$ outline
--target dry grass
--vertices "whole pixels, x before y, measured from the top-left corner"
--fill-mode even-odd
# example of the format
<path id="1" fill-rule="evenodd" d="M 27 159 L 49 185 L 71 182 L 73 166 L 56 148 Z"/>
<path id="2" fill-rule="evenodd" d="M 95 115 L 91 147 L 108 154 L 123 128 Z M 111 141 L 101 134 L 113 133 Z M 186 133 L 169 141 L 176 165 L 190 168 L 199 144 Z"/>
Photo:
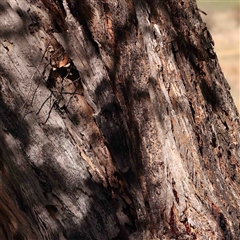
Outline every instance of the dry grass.
<path id="1" fill-rule="evenodd" d="M 215 51 L 217 55 L 223 72 L 231 87 L 231 93 L 234 99 L 236 105 L 240 113 L 240 96 L 239 98 L 240 90 L 240 74 L 239 69 L 240 65 L 239 61 L 240 45 L 239 41 L 240 35 L 240 26 L 239 22 L 240 14 L 240 2 L 236 1 L 212 1 L 208 1 L 198 0 L 198 7 L 202 10 L 207 13 L 207 16 L 202 15 L 203 20 L 207 23 L 208 28 L 212 35 L 215 43 Z"/>

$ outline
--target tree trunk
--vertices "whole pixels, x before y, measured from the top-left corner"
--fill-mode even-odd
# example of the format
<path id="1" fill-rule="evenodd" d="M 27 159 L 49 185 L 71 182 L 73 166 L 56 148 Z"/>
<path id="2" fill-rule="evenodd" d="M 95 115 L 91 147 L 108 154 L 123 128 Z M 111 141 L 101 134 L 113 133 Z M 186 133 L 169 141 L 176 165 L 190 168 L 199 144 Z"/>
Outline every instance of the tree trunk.
<path id="1" fill-rule="evenodd" d="M 240 235 L 240 162 L 239 117 L 229 92 L 229 87 L 220 68 L 214 51 L 211 36 L 201 19 L 195 0 L 125 0 L 121 1 L 95 0 L 7 0 L 0 3 L 0 72 L 0 160 L 1 184 L 0 207 L 0 239 L 28 240 L 39 239 L 92 239 L 102 240 L 113 239 L 147 239 L 237 239 Z"/>

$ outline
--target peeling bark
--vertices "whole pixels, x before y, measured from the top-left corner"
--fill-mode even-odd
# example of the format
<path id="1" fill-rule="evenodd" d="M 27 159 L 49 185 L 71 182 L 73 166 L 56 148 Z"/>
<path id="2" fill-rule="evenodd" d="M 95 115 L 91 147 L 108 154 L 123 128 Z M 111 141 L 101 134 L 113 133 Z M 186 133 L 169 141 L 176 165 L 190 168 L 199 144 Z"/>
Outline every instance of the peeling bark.
<path id="1" fill-rule="evenodd" d="M 0 207 L 0 239 L 103 239 L 147 239 L 237 239 L 240 234 L 240 185 L 239 162 L 240 156 L 239 117 L 229 91 L 229 86 L 222 72 L 213 49 L 213 40 L 199 14 L 195 0 L 138 1 L 134 0 L 115 1 L 39 0 L 8 0 L 0 4 L 0 162 L 1 184 Z"/>

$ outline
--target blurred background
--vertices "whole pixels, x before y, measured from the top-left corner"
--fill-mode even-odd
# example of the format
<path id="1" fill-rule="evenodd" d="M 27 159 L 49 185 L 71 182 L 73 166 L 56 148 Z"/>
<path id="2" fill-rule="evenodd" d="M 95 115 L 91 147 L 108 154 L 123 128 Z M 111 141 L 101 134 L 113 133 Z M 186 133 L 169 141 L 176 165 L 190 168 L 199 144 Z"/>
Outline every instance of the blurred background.
<path id="1" fill-rule="evenodd" d="M 231 87 L 231 93 L 233 97 L 239 112 L 240 112 L 240 70 L 239 72 L 240 64 L 239 58 L 240 48 L 240 0 L 227 1 L 225 0 L 215 0 L 211 1 L 203 0 L 197 0 L 198 8 L 206 13 L 208 15 L 201 14 L 203 21 L 207 23 L 207 26 L 212 36 L 215 43 L 214 49 L 217 55 L 220 65 L 225 76 L 227 80 Z"/>

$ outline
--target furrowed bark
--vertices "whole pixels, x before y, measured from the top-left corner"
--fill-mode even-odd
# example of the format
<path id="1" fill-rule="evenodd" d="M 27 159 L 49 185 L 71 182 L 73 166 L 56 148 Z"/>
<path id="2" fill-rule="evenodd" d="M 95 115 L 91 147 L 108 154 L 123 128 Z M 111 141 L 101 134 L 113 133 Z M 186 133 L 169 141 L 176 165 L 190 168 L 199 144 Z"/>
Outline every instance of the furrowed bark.
<path id="1" fill-rule="evenodd" d="M 0 4 L 0 91 L 0 162 L 1 184 L 0 207 L 0 239 L 7 239 L 147 239 L 237 239 L 240 234 L 239 117 L 229 91 L 229 86 L 222 72 L 213 48 L 213 39 L 201 19 L 195 0 L 135 1 L 106 1 L 49 0 L 19 1 L 9 0 Z"/>

